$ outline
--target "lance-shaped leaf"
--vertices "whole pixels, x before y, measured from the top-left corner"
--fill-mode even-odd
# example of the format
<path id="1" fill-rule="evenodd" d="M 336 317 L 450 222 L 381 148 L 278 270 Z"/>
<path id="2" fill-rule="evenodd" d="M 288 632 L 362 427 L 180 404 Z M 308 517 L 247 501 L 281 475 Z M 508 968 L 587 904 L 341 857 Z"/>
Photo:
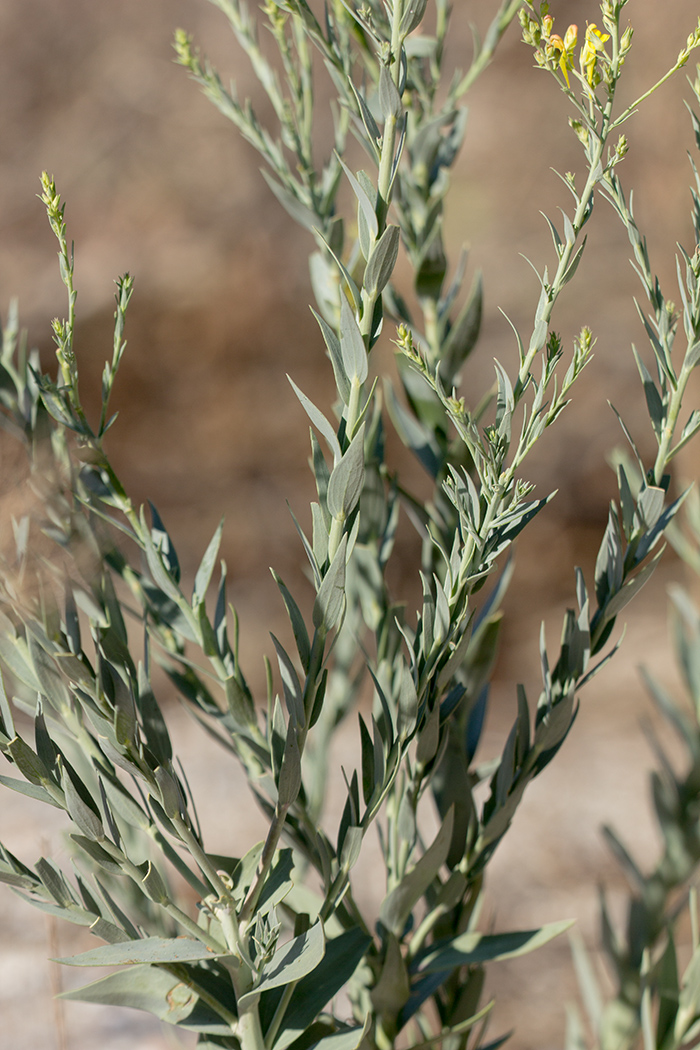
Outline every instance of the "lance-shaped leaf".
<path id="1" fill-rule="evenodd" d="M 364 422 L 356 434 L 342 458 L 333 469 L 328 483 L 327 498 L 328 511 L 333 517 L 345 519 L 353 511 L 359 500 L 364 483 Z"/>
<path id="2" fill-rule="evenodd" d="M 78 834 L 70 834 L 71 839 L 87 853 L 94 861 L 111 874 L 118 875 L 123 874 L 121 865 L 116 861 L 94 840 Z"/>
<path id="3" fill-rule="evenodd" d="M 367 294 L 373 298 L 382 292 L 389 280 L 396 264 L 400 240 L 400 231 L 398 226 L 389 225 L 374 246 L 370 254 L 366 267 L 363 281 Z"/>
<path id="4" fill-rule="evenodd" d="M 371 992 L 371 1001 L 375 1011 L 379 1015 L 396 1016 L 407 1001 L 410 995 L 410 985 L 409 976 L 397 937 L 390 932 L 387 937 L 386 952 L 383 966 L 378 980 Z"/>
<path id="5" fill-rule="evenodd" d="M 292 873 L 295 866 L 293 851 L 290 847 L 279 850 L 265 882 L 256 907 L 256 916 L 263 916 L 285 899 L 293 887 Z M 252 874 L 250 880 L 252 883 Z"/>
<path id="6" fill-rule="evenodd" d="M 322 627 L 327 631 L 331 630 L 339 620 L 343 610 L 345 597 L 346 553 L 348 536 L 344 535 L 330 566 L 320 585 L 313 607 L 313 624 L 318 630 Z"/>
<path id="7" fill-rule="evenodd" d="M 340 311 L 340 345 L 342 360 L 346 375 L 350 381 L 356 381 L 361 384 L 365 382 L 368 372 L 368 366 L 367 353 L 362 335 L 354 313 L 345 296 L 341 294 Z"/>
<path id="8" fill-rule="evenodd" d="M 241 997 L 238 1004 L 240 1012 L 262 992 L 287 985 L 300 980 L 315 970 L 324 957 L 325 951 L 325 939 L 322 922 L 317 922 L 309 930 L 278 948 L 269 962 L 263 966 L 260 981 L 254 990 Z"/>
<path id="9" fill-rule="evenodd" d="M 358 203 L 361 215 L 366 222 L 370 233 L 373 239 L 377 237 L 378 231 L 378 223 L 373 203 L 357 177 L 350 170 L 340 157 L 337 157 L 350 183 Z"/>
<path id="10" fill-rule="evenodd" d="M 416 29 L 422 20 L 424 16 L 427 4 L 427 0 L 408 0 L 408 3 L 404 7 L 399 29 L 400 38 L 406 37 Z"/>
<path id="11" fill-rule="evenodd" d="M 75 956 L 57 959 L 61 963 L 74 966 L 111 966 L 116 965 L 165 964 L 200 961 L 217 957 L 217 953 L 198 941 L 187 937 L 168 938 L 150 937 L 138 940 L 100 946 Z"/>
<path id="12" fill-rule="evenodd" d="M 278 181 L 267 171 L 263 168 L 261 172 L 267 184 L 279 202 L 290 216 L 302 227 L 312 232 L 319 223 L 319 217 L 292 192 Z"/>
<path id="13" fill-rule="evenodd" d="M 162 1021 L 195 1031 L 224 1036 L 231 1034 L 231 1028 L 210 1008 L 201 1002 L 195 990 L 186 982 L 155 966 L 144 965 L 129 967 L 78 989 L 63 993 L 60 998 L 71 1000 L 139 1009 L 153 1014 Z"/>
<path id="14" fill-rule="evenodd" d="M 369 1015 L 364 1026 L 359 1026 L 344 1028 L 329 1035 L 312 1044 L 309 1050 L 357 1050 L 364 1037 L 371 1019 Z"/>
<path id="15" fill-rule="evenodd" d="M 457 383 L 460 370 L 476 344 L 481 325 L 483 302 L 483 287 L 481 273 L 477 273 L 469 295 L 443 343 L 441 360 L 439 366 L 440 379 L 448 390 Z"/>
<path id="16" fill-rule="evenodd" d="M 454 813 L 450 810 L 430 847 L 415 865 L 385 899 L 380 908 L 380 920 L 398 939 L 402 936 L 407 921 L 414 907 L 430 886 L 447 858 L 452 838 Z"/>
<path id="17" fill-rule="evenodd" d="M 169 571 L 166 565 L 163 551 L 156 546 L 146 523 L 143 507 L 141 509 L 141 519 L 142 535 L 148 568 L 151 574 L 153 581 L 166 597 L 177 604 L 181 599 L 181 593 Z"/>
<path id="18" fill-rule="evenodd" d="M 402 112 L 402 102 L 397 88 L 393 81 L 391 73 L 388 67 L 382 63 L 380 67 L 379 86 L 379 100 L 381 111 L 386 121 L 390 116 L 396 118 L 400 117 Z"/>
<path id="19" fill-rule="evenodd" d="M 336 334 L 327 322 L 312 308 L 312 312 L 320 327 L 326 345 L 333 369 L 338 392 L 346 405 L 349 400 L 351 386 L 341 351 L 341 344 Z M 341 304 L 346 301 L 344 295 L 341 300 Z"/>
<path id="20" fill-rule="evenodd" d="M 49 770 L 22 737 L 16 736 L 7 744 L 7 750 L 18 769 L 29 782 L 34 785 L 41 785 L 52 781 Z"/>
<path id="21" fill-rule="evenodd" d="M 296 395 L 313 424 L 326 440 L 334 457 L 334 462 L 338 462 L 341 457 L 341 451 L 335 431 L 328 420 L 323 414 L 297 386 L 288 375 L 287 377 Z"/>
<path id="22" fill-rule="evenodd" d="M 535 930 L 517 931 L 503 934 L 487 935 L 476 932 L 468 932 L 436 943 L 418 955 L 411 969 L 420 974 L 442 971 L 450 971 L 464 965 L 473 965 L 485 962 L 521 956 L 537 949 L 571 927 L 574 921 L 558 921 Z"/>
<path id="23" fill-rule="evenodd" d="M 270 571 L 281 593 L 291 624 L 300 660 L 304 671 L 308 673 L 310 656 L 310 643 L 307 629 L 302 615 L 295 600 L 284 583 L 274 570 Z"/>
<path id="24" fill-rule="evenodd" d="M 271 633 L 271 637 L 276 650 L 286 704 L 292 723 L 298 726 L 303 725 L 304 717 L 303 691 L 297 674 L 287 653 L 275 635 Z"/>
<path id="25" fill-rule="evenodd" d="M 682 980 L 677 1013 L 674 1026 L 674 1034 L 677 1040 L 684 1034 L 700 1012 L 700 948 L 696 948 L 684 973 Z"/>
<path id="26" fill-rule="evenodd" d="M 67 809 L 71 818 L 85 836 L 96 841 L 102 841 L 105 837 L 104 829 L 101 820 L 92 807 L 85 802 L 74 784 L 70 775 L 64 766 L 61 771 L 61 783 L 65 796 Z"/>
<path id="27" fill-rule="evenodd" d="M 70 703 L 70 695 L 67 687 L 53 660 L 31 634 L 28 639 L 30 654 L 35 673 L 41 685 L 41 691 L 51 706 L 57 710 L 65 709 Z"/>
<path id="28" fill-rule="evenodd" d="M 352 977 L 371 943 L 371 938 L 355 926 L 337 937 L 327 941 L 325 954 L 319 967 L 301 980 L 294 989 L 294 994 L 286 1012 L 273 1050 L 284 1050 L 308 1029 L 320 1012 Z M 267 1028 L 279 1003 L 282 993 L 282 989 L 274 989 L 261 995 L 260 1012 L 263 1029 Z"/>
<path id="29" fill-rule="evenodd" d="M 207 548 L 197 571 L 194 583 L 192 603 L 194 607 L 204 600 L 210 583 L 213 570 L 221 542 L 223 527 L 223 518 L 219 524 Z"/>
<path id="30" fill-rule="evenodd" d="M 302 783 L 301 757 L 295 721 L 290 715 L 288 726 L 284 752 L 277 785 L 278 791 L 279 806 L 289 806 L 297 799 Z"/>
<path id="31" fill-rule="evenodd" d="M 350 85 L 358 105 L 363 123 L 375 158 L 379 161 L 378 148 L 378 144 L 381 138 L 381 134 L 374 117 L 361 91 L 351 82 Z"/>
<path id="32" fill-rule="evenodd" d="M 61 808 L 59 805 L 42 786 L 27 781 L 23 781 L 4 776 L 0 776 L 0 785 L 8 788 L 26 796 L 50 805 L 56 808 Z"/>

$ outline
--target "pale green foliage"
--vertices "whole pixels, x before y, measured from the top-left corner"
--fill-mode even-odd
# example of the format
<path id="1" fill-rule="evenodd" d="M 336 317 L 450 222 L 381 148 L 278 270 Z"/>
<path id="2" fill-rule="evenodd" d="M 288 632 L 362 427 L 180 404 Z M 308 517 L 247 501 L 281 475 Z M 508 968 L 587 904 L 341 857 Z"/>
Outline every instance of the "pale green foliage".
<path id="1" fill-rule="evenodd" d="M 1 777 L 3 785 L 67 812 L 76 866 L 70 877 L 47 858 L 32 868 L 2 849 L 0 877 L 33 905 L 89 928 L 106 944 L 64 963 L 123 967 L 70 997 L 134 1006 L 200 1034 L 200 1045 L 260 1049 L 386 1050 L 395 1044 L 485 1050 L 489 1006 L 481 1003 L 487 963 L 532 951 L 566 927 L 486 934 L 478 927 L 485 872 L 529 784 L 557 754 L 576 717 L 578 692 L 616 651 L 606 647 L 619 614 L 655 569 L 664 533 L 684 497 L 669 499 L 668 463 L 699 426 L 696 412 L 678 434 L 682 397 L 699 356 L 698 207 L 693 251 L 682 256 L 683 352 L 672 347 L 679 322 L 659 289 L 616 171 L 627 149 L 617 132 L 638 104 L 616 113 L 616 88 L 632 36 L 619 25 L 626 0 L 603 0 L 601 30 L 556 35 L 546 6 L 503 0 L 467 71 L 446 75 L 445 54 L 451 10 L 447 0 L 330 1 L 322 17 L 304 0 L 267 1 L 262 12 L 279 54 L 274 66 L 259 47 L 257 23 L 244 0 L 215 0 L 251 61 L 279 125 L 270 131 L 178 30 L 176 56 L 266 161 L 268 182 L 277 199 L 314 238 L 310 266 L 321 354 L 325 345 L 337 391 L 336 406 L 319 408 L 290 380 L 310 424 L 316 494 L 308 523 L 297 523 L 314 593 L 296 596 L 275 576 L 290 622 L 293 651 L 273 636 L 276 671 L 268 664 L 268 696 L 255 699 L 239 660 L 236 616 L 226 603 L 226 565 L 217 565 L 221 526 L 204 553 L 191 593 L 182 580 L 174 543 L 155 508 L 135 508 L 104 451 L 108 400 L 118 371 L 131 279 L 119 282 L 113 354 L 104 371 L 100 423 L 93 429 L 82 410 L 73 344 L 75 290 L 62 206 L 53 181 L 44 175 L 42 189 L 69 298 L 69 320 L 53 322 L 60 376 L 52 381 L 18 342 L 14 316 L 4 332 L 0 377 L 1 423 L 26 445 L 40 499 L 36 520 L 16 523 L 16 565 L 7 565 L 0 593 L 0 661 L 12 699 L 0 691 L 0 747 L 22 778 Z M 581 571 L 576 570 L 576 611 L 567 612 L 554 661 L 541 640 L 543 686 L 533 710 L 519 685 L 516 718 L 499 760 L 486 769 L 477 760 L 502 617 L 500 605 L 511 576 L 510 545 L 552 497 L 533 498 L 526 471 L 530 451 L 563 412 L 594 345 L 587 326 L 567 351 L 551 323 L 560 292 L 576 275 L 597 190 L 609 198 L 627 230 L 652 314 L 642 316 L 655 362 L 653 372 L 636 356 L 658 454 L 649 466 L 639 456 L 637 485 L 622 467 L 590 594 Z M 572 128 L 584 148 L 585 174 L 564 179 L 574 201 L 560 231 L 550 219 L 554 265 L 537 270 L 540 288 L 529 333 L 503 349 L 492 389 L 473 406 L 456 392 L 481 328 L 482 290 L 478 274 L 465 295 L 466 259 L 450 273 L 443 240 L 443 206 L 465 129 L 464 97 L 517 14 L 537 64 L 549 70 L 573 106 Z M 267 837 L 241 857 L 210 855 L 203 841 L 184 771 L 176 760 L 151 677 L 156 659 L 197 721 L 242 765 L 269 823 Z M 346 778 L 346 800 L 339 826 L 329 833 L 321 823 L 331 737 L 365 692 L 373 704 L 358 715 L 362 762 Z M 389 591 L 386 574 L 402 509 L 423 539 L 421 606 L 410 615 Z M 387 886 L 377 914 L 363 914 L 353 894 L 353 871 L 371 828 L 380 831 Z M 416 456 L 434 485 L 426 502 L 409 493 L 384 457 L 388 424 Z M 314 53 L 337 96 L 326 159 L 318 163 Z M 384 327 L 395 335 L 400 387 L 377 384 L 371 352 Z M 64 562 L 45 565 L 39 589 L 27 586 L 37 523 L 65 552 Z M 399 251 L 413 267 L 413 290 L 402 295 L 392 280 Z M 35 719 L 33 745 L 16 731 L 13 704 Z M 351 167 L 350 131 L 367 153 L 367 170 Z M 339 189 L 345 183 L 357 203 L 350 216 L 339 213 Z M 196 916 L 175 887 L 182 877 L 199 900 Z M 438 812 L 438 832 L 425 842 L 423 812 Z M 698 1009 L 683 991 L 683 1033 Z M 673 73 L 700 41 L 696 32 L 680 54 Z M 625 1002 L 639 1024 L 645 997 Z"/>
<path id="2" fill-rule="evenodd" d="M 651 774 L 651 793 L 662 846 L 658 859 L 645 874 L 615 831 L 606 827 L 604 833 L 625 874 L 630 888 L 625 929 L 619 931 L 610 917 L 606 894 L 601 890 L 601 930 L 603 946 L 615 981 L 615 993 L 607 999 L 581 940 L 573 940 L 574 958 L 592 1040 L 584 1039 L 582 1022 L 573 1019 L 566 1050 L 591 1045 L 602 1050 L 630 1050 L 642 1041 L 645 1050 L 675 1050 L 695 1044 L 700 1027 L 700 935 L 695 884 L 700 863 L 700 835 L 698 831 L 698 808 L 700 804 L 700 612 L 686 591 L 676 586 L 671 593 L 671 637 L 688 702 L 681 704 L 643 667 L 643 679 L 658 711 L 682 746 L 680 761 L 672 761 L 658 733 L 648 728 L 649 741 L 658 760 L 658 769 Z M 700 503 L 695 489 L 688 500 L 685 533 L 674 527 L 670 538 L 689 565 L 698 572 L 700 545 Z M 690 903 L 690 952 L 685 924 Z"/>

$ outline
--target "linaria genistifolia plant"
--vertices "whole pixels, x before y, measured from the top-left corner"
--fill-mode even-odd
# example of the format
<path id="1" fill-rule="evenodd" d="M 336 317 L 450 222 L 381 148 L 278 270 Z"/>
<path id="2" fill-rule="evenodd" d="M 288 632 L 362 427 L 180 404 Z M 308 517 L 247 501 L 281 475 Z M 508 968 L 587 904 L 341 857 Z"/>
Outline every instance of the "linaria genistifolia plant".
<path id="1" fill-rule="evenodd" d="M 567 927 L 483 933 L 479 921 L 486 870 L 529 784 L 557 754 L 575 718 L 578 692 L 616 651 L 611 639 L 617 616 L 654 571 L 663 535 L 684 497 L 670 498 L 669 462 L 700 427 L 700 412 L 681 417 L 683 394 L 700 353 L 700 206 L 694 212 L 695 245 L 679 262 L 681 317 L 662 295 L 617 171 L 628 147 L 620 128 L 700 44 L 700 26 L 689 36 L 673 68 L 628 108 L 616 108 L 617 89 L 633 32 L 622 24 L 626 0 L 602 0 L 598 24 L 556 34 L 547 4 L 502 2 L 466 73 L 446 73 L 445 56 L 451 13 L 447 0 L 331 0 L 317 11 L 304 0 L 268 1 L 261 12 L 279 53 L 274 65 L 258 46 L 258 25 L 244 0 L 217 0 L 269 97 L 278 125 L 267 129 L 179 30 L 176 57 L 260 153 L 275 197 L 312 235 L 311 275 L 320 337 L 336 383 L 336 406 L 317 406 L 290 380 L 311 427 L 311 461 L 318 494 L 307 522 L 295 522 L 310 569 L 310 592 L 295 595 L 275 576 L 290 621 L 293 651 L 274 638 L 266 698 L 254 697 L 239 659 L 236 615 L 226 603 L 226 566 L 217 563 L 221 526 L 204 554 L 191 589 L 182 583 L 175 546 L 156 510 L 134 507 L 105 450 L 110 396 L 121 361 L 131 277 L 118 281 L 113 353 L 103 372 L 101 418 L 92 424 L 82 408 L 73 343 L 76 295 L 62 202 L 51 177 L 42 176 L 42 198 L 59 245 L 60 271 L 69 296 L 68 319 L 52 323 L 60 372 L 53 380 L 20 340 L 14 312 L 4 330 L 0 390 L 3 425 L 27 448 L 39 510 L 16 523 L 16 556 L 2 573 L 0 655 L 6 689 L 0 692 L 0 748 L 19 773 L 1 784 L 66 812 L 74 854 L 72 874 L 45 857 L 32 868 L 3 848 L 0 877 L 37 908 L 90 928 L 104 944 L 63 962 L 120 968 L 69 997 L 140 1008 L 199 1035 L 199 1046 L 251 1050 L 387 1050 L 394 1045 L 492 1050 L 506 1040 L 485 1035 L 492 1004 L 481 1001 L 488 963 L 530 952 Z M 551 323 L 557 300 L 577 271 L 596 192 L 609 199 L 627 230 L 649 306 L 640 312 L 650 343 L 648 360 L 636 359 L 658 452 L 651 464 L 635 449 L 640 484 L 621 467 L 590 595 L 581 570 L 576 571 L 577 611 L 567 612 L 556 657 L 540 642 L 543 684 L 534 709 L 518 685 L 516 718 L 499 759 L 485 766 L 478 757 L 514 541 L 552 497 L 534 497 L 525 469 L 531 450 L 565 409 L 594 344 L 588 327 L 567 351 Z M 441 227 L 451 171 L 465 132 L 464 98 L 517 15 L 526 45 L 568 98 L 585 173 L 562 177 L 574 201 L 559 230 L 549 218 L 555 259 L 541 270 L 531 329 L 503 348 L 492 389 L 469 405 L 457 388 L 479 335 L 482 291 L 478 277 L 464 293 L 465 259 L 449 272 Z M 152 683 L 155 660 L 201 726 L 245 768 L 252 794 L 269 820 L 265 841 L 223 857 L 209 852 Z M 392 596 L 385 579 L 402 510 L 422 536 L 422 605 L 411 614 Z M 361 762 L 346 779 L 346 802 L 337 828 L 322 819 L 331 737 L 351 712 L 357 716 Z M 387 882 L 376 915 L 363 912 L 353 892 L 353 871 L 371 828 L 379 834 Z M 385 459 L 385 428 L 392 425 L 434 483 L 428 501 L 409 492 Z M 333 149 L 318 163 L 316 76 L 333 85 Z M 400 388 L 374 374 L 372 350 L 384 329 L 396 344 Z M 31 557 L 40 529 L 64 551 L 61 560 Z M 402 294 L 392 279 L 399 251 L 408 259 L 414 286 Z M 34 742 L 19 735 L 14 706 L 34 719 Z M 350 134 L 366 150 L 366 169 L 350 167 Z M 682 1008 L 693 1023 L 700 1010 L 700 990 L 693 985 Z M 638 988 L 646 981 L 645 953 L 629 956 Z M 346 184 L 355 200 L 351 215 L 343 215 L 337 198 Z M 645 997 L 628 995 L 624 1005 L 637 1020 Z M 424 813 L 438 818 L 437 833 L 426 839 Z M 682 321 L 684 349 L 673 348 Z"/>

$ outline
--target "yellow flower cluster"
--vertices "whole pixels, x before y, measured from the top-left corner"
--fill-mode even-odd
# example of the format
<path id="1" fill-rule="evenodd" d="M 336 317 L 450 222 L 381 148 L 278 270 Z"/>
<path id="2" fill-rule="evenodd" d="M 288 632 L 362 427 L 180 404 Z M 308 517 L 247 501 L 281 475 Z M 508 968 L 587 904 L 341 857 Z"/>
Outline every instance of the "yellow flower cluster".
<path id="1" fill-rule="evenodd" d="M 568 71 L 573 68 L 573 53 L 577 43 L 578 37 L 578 28 L 574 23 L 568 27 L 563 39 L 559 34 L 550 34 L 547 43 L 547 48 L 558 54 L 558 64 L 560 68 L 568 86 L 570 87 Z"/>
<path id="2" fill-rule="evenodd" d="M 569 72 L 575 68 L 578 28 L 575 24 L 570 25 L 563 36 L 553 31 L 554 18 L 547 13 L 548 4 L 541 4 L 540 17 L 532 17 L 525 8 L 521 9 L 519 16 L 523 32 L 523 40 L 535 48 L 535 61 L 541 66 L 555 72 L 560 71 L 566 83 L 567 88 L 571 88 Z M 582 82 L 594 88 L 605 76 L 611 60 L 604 49 L 611 34 L 599 28 L 594 22 L 586 26 L 585 34 L 578 58 Z M 621 63 L 631 44 L 632 31 L 629 27 L 620 39 L 619 55 Z M 605 15 L 603 21 L 607 25 Z"/>
<path id="3" fill-rule="evenodd" d="M 600 75 L 597 66 L 599 55 L 604 52 L 604 44 L 610 38 L 609 34 L 600 31 L 594 23 L 587 26 L 584 43 L 580 55 L 580 61 L 581 71 L 590 86 L 595 86 L 600 80 Z"/>

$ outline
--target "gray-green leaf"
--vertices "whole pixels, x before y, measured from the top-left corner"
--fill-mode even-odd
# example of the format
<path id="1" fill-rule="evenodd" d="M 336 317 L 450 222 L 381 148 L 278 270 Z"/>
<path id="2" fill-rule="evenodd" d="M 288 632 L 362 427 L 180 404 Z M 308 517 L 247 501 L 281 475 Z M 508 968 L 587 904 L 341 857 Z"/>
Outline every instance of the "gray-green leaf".
<path id="1" fill-rule="evenodd" d="M 360 497 L 364 483 L 364 422 L 356 434 L 342 458 L 332 471 L 328 485 L 327 498 L 328 510 L 333 517 L 346 518 L 354 509 Z"/>
<path id="2" fill-rule="evenodd" d="M 323 959 L 325 952 L 325 939 L 322 922 L 317 922 L 309 930 L 281 946 L 274 954 L 271 960 L 263 968 L 260 982 L 254 990 L 241 997 L 238 1004 L 240 1012 L 256 996 L 273 988 L 281 987 L 300 980 L 315 969 Z"/>

